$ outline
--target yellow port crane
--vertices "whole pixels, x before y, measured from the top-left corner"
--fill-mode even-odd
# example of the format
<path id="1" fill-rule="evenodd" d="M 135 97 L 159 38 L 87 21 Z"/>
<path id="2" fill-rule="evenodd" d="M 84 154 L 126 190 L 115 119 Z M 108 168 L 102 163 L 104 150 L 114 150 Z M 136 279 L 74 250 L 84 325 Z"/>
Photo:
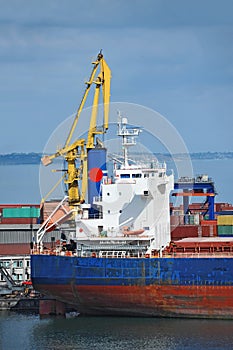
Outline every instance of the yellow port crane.
<path id="1" fill-rule="evenodd" d="M 105 60 L 101 50 L 96 59 L 92 64 L 94 65 L 89 79 L 86 83 L 86 88 L 72 125 L 65 143 L 64 147 L 60 149 L 55 153 L 51 155 L 47 155 L 42 158 L 42 163 L 46 166 L 52 163 L 53 159 L 60 156 L 64 157 L 67 163 L 67 175 L 65 181 L 68 186 L 68 199 L 70 208 L 75 208 L 85 201 L 87 186 L 88 175 L 87 170 L 87 151 L 90 149 L 95 147 L 95 136 L 98 134 L 105 134 L 108 128 L 110 93 L 111 71 Z M 72 138 L 78 122 L 79 118 L 84 106 L 91 87 L 95 83 L 95 89 L 93 101 L 89 128 L 87 138 L 87 140 L 83 138 L 77 140 L 70 144 Z M 98 104 L 99 106 L 100 92 L 102 87 L 103 109 L 103 124 L 100 129 L 97 126 Z M 76 159 L 80 159 L 80 166 L 76 167 Z M 79 186 L 80 179 L 82 181 L 81 190 Z"/>

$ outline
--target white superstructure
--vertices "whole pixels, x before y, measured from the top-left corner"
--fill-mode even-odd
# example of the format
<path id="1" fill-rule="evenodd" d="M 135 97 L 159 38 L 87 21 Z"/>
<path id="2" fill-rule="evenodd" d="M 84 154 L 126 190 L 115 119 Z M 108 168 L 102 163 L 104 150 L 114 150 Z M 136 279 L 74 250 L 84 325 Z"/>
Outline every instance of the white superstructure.
<path id="1" fill-rule="evenodd" d="M 96 218 L 88 218 L 88 204 L 83 204 L 83 211 L 76 216 L 76 234 L 75 241 L 84 243 L 91 242 L 105 242 L 117 243 L 130 241 L 149 240 L 150 244 L 149 250 L 160 250 L 167 246 L 170 241 L 170 221 L 169 198 L 170 191 L 174 188 L 174 176 L 166 174 L 166 163 L 160 164 L 157 161 L 151 162 L 149 166 L 145 164 L 130 164 L 128 155 L 129 147 L 136 145 L 135 139 L 142 130 L 138 128 L 129 127 L 127 119 L 119 117 L 118 126 L 118 136 L 122 137 L 122 144 L 124 156 L 124 160 L 120 166 L 115 165 L 112 179 L 104 177 L 101 187 L 101 192 L 99 196 L 95 198 L 94 203 L 95 207 L 100 211 Z"/>

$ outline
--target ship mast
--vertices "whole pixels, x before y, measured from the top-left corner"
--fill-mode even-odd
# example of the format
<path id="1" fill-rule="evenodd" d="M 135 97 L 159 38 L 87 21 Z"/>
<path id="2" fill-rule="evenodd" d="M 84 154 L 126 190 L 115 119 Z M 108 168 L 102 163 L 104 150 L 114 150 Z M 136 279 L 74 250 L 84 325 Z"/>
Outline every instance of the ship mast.
<path id="1" fill-rule="evenodd" d="M 136 138 L 142 130 L 143 129 L 137 128 L 127 127 L 128 123 L 128 121 L 126 117 L 122 117 L 119 111 L 118 114 L 118 136 L 122 136 L 122 143 L 124 159 L 124 163 L 122 164 L 121 168 L 125 168 L 123 169 L 129 168 L 128 153 L 128 148 L 131 146 L 135 146 L 136 144 Z"/>

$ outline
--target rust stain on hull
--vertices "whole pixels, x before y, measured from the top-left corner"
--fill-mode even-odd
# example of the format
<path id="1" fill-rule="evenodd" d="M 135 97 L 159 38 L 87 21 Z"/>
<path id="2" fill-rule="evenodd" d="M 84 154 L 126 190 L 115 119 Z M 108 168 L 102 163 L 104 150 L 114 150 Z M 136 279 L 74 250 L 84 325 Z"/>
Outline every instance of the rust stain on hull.
<path id="1" fill-rule="evenodd" d="M 76 307 L 79 312 L 91 315 L 116 315 L 139 316 L 187 317 L 214 318 L 222 318 L 233 319 L 233 286 L 142 286 L 66 286 L 38 285 L 37 289 L 42 292 L 46 290 L 46 294 L 50 293 L 59 300 L 66 302 Z"/>

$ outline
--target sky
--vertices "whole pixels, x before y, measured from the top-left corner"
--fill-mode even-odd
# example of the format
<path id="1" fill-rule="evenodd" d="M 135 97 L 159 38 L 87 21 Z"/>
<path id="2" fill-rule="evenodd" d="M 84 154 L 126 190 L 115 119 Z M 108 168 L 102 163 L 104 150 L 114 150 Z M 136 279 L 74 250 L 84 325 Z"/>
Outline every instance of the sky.
<path id="1" fill-rule="evenodd" d="M 41 152 L 54 129 L 77 110 L 85 87 L 84 82 L 89 76 L 92 68 L 91 63 L 101 48 L 112 72 L 111 101 L 138 104 L 156 111 L 166 118 L 180 134 L 190 152 L 213 151 L 233 151 L 232 133 L 233 121 L 233 2 L 229 0 L 198 0 L 194 1 L 184 0 L 120 0 L 116 1 L 106 0 L 39 0 L 0 0 L 0 107 L 1 117 L 0 140 L 0 153 L 23 152 Z"/>

